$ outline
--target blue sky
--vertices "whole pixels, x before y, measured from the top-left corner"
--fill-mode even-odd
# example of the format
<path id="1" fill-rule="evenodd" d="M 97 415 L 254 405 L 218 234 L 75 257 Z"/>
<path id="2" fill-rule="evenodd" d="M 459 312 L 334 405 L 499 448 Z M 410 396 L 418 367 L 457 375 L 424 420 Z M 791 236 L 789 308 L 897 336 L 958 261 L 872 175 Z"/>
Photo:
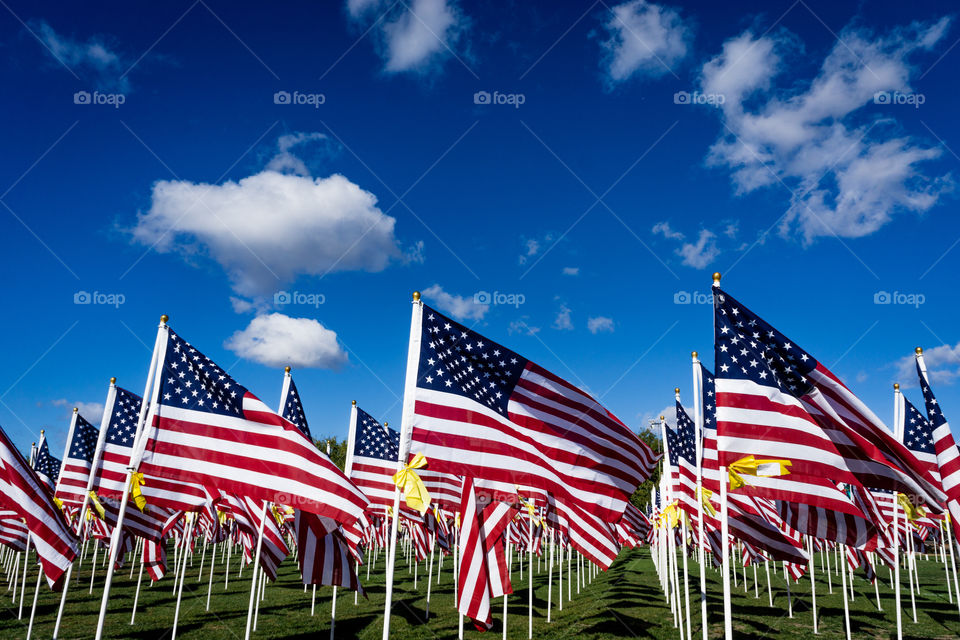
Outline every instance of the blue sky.
<path id="1" fill-rule="evenodd" d="M 0 183 L 5 340 L 0 377 L 0 422 L 23 448 L 45 427 L 59 456 L 72 405 L 95 420 L 110 376 L 140 394 L 157 321 L 166 312 L 174 328 L 269 404 L 278 403 L 284 363 L 292 363 L 313 433 L 345 436 L 351 399 L 377 418 L 399 425 L 411 290 L 425 290 L 425 300 L 591 391 L 634 428 L 671 405 L 674 385 L 690 402 L 690 350 L 711 353 L 712 311 L 703 301 L 715 269 L 724 273 L 724 287 L 832 368 L 887 421 L 892 413 L 891 382 L 915 385 L 907 363 L 915 346 L 924 345 L 946 415 L 960 415 L 956 277 L 958 262 L 956 77 L 960 32 L 951 2 L 875 2 L 595 3 L 348 0 L 340 3 L 169 3 L 132 10 L 123 3 L 47 6 L 17 1 L 0 9 L 0 80 L 4 86 Z"/>

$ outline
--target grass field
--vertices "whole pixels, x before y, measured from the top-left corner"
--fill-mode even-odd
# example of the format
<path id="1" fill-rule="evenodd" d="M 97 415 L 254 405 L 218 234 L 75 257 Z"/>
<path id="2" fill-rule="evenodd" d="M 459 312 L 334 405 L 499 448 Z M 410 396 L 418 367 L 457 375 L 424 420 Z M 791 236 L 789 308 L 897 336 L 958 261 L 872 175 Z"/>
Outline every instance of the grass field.
<path id="1" fill-rule="evenodd" d="M 553 622 L 546 623 L 547 568 L 535 576 L 534 637 L 540 639 L 643 638 L 679 638 L 657 579 L 648 548 L 624 552 L 613 566 L 576 594 L 557 611 L 555 572 Z M 774 606 L 769 607 L 763 566 L 758 570 L 760 598 L 755 598 L 752 567 L 747 569 L 749 593 L 744 593 L 742 575 L 732 603 L 736 638 L 843 638 L 843 610 L 838 577 L 834 575 L 832 596 L 817 562 L 817 603 L 821 622 L 819 636 L 812 635 L 808 577 L 792 587 L 795 617 L 789 619 L 783 574 L 772 575 Z M 251 572 L 248 566 L 237 579 L 237 564 L 233 561 L 229 585 L 225 591 L 223 565 L 217 565 L 210 611 L 206 613 L 207 572 L 198 583 L 199 560 L 197 556 L 185 582 L 178 637 L 234 640 L 244 635 Z M 278 583 L 267 586 L 254 638 L 328 638 L 329 634 L 331 588 L 318 588 L 315 617 L 310 616 L 310 593 L 304 593 L 295 562 L 290 557 L 282 564 Z M 392 638 L 456 639 L 458 618 L 454 610 L 451 564 L 447 558 L 437 587 L 435 575 L 430 622 L 423 623 L 426 589 L 422 569 L 417 591 L 405 566 L 398 569 L 392 623 Z M 169 638 L 175 603 L 171 577 L 142 590 L 135 625 L 129 625 L 136 580 L 123 569 L 115 577 L 105 635 L 111 638 Z M 959 638 L 960 620 L 956 604 L 949 604 L 942 566 L 931 560 L 919 560 L 920 594 L 917 600 L 918 623 L 912 623 L 909 595 L 904 598 L 904 638 Z M 366 587 L 370 598 L 354 607 L 352 591 L 338 596 L 336 638 L 380 639 L 384 592 L 382 555 Z M 877 610 L 873 587 L 858 574 L 851 611 L 854 638 L 895 638 L 893 594 L 883 568 L 880 583 L 882 613 Z M 89 595 L 90 563 L 87 559 L 71 585 L 60 638 L 90 638 L 95 631 L 104 571 L 99 568 L 93 595 Z M 9 594 L 1 595 L 0 638 L 25 638 L 36 573 L 31 569 L 22 622 Z M 508 637 L 525 639 L 527 630 L 527 582 L 514 570 L 513 583 L 517 593 L 510 597 Z M 43 585 L 40 592 L 33 638 L 51 638 L 59 597 Z M 719 576 L 711 571 L 708 576 L 711 638 L 723 637 Z M 502 599 L 493 602 L 494 629 L 483 636 L 467 622 L 466 635 L 476 638 L 501 637 Z M 693 638 L 700 638 L 699 610 L 694 592 Z M 697 565 L 691 562 L 691 590 L 695 590 Z"/>

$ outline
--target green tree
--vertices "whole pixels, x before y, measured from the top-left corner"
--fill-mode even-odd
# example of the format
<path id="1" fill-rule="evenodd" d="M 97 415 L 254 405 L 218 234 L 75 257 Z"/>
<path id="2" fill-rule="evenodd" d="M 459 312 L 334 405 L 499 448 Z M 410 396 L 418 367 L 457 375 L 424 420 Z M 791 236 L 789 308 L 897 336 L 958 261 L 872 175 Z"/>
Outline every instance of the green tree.
<path id="1" fill-rule="evenodd" d="M 660 485 L 661 465 L 658 464 L 649 478 L 642 483 L 638 487 L 631 497 L 630 502 L 645 511 L 647 506 L 650 502 L 651 490 Z M 656 453 L 663 453 L 663 448 L 659 434 L 648 428 L 638 433 L 638 437 Z"/>
<path id="2" fill-rule="evenodd" d="M 326 453 L 328 452 L 331 459 L 341 470 L 345 470 L 345 464 L 347 449 L 347 439 L 339 439 L 334 436 L 328 436 L 330 437 L 319 438 L 315 440 L 316 446 L 322 451 Z"/>

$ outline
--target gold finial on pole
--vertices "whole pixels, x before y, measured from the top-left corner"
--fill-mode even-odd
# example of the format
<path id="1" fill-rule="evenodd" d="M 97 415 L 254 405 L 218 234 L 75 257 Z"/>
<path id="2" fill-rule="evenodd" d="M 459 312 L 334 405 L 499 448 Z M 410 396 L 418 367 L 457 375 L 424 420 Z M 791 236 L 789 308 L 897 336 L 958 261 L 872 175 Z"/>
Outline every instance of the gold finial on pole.
<path id="1" fill-rule="evenodd" d="M 662 415 L 660 415 L 659 418 L 662 422 L 664 420 L 664 416 Z"/>
<path id="2" fill-rule="evenodd" d="M 893 386 L 895 391 L 899 390 L 900 388 L 900 387 L 899 383 L 894 383 L 894 385 Z"/>
<path id="3" fill-rule="evenodd" d="M 412 298 L 414 302 L 420 301 L 421 295 L 420 291 L 414 291 L 412 295 Z"/>
<path id="4" fill-rule="evenodd" d="M 713 282 L 715 286 L 720 284 L 721 278 L 721 273 L 719 272 L 714 272 L 712 276 Z"/>
<path id="5" fill-rule="evenodd" d="M 919 355 L 920 355 L 924 352 L 923 351 L 922 347 L 916 347 L 915 349 L 915 353 Z"/>
<path id="6" fill-rule="evenodd" d="M 289 374 L 291 372 L 291 368 L 290 366 L 286 366 L 284 369 L 285 373 Z"/>
<path id="7" fill-rule="evenodd" d="M 355 406 L 356 406 L 357 402 L 356 400 L 352 400 L 352 405 Z"/>
<path id="8" fill-rule="evenodd" d="M 78 408 L 76 407 L 73 408 L 73 413 L 78 413 Z"/>
<path id="9" fill-rule="evenodd" d="M 692 354 L 691 354 L 693 358 L 698 358 L 698 352 L 696 351 L 692 351 Z"/>
<path id="10" fill-rule="evenodd" d="M 44 435 L 45 431 L 44 429 L 41 429 L 40 433 L 42 437 Z"/>
<path id="11" fill-rule="evenodd" d="M 111 377 L 110 380 L 110 384 L 113 385 L 116 383 L 117 379 L 116 377 Z"/>
<path id="12" fill-rule="evenodd" d="M 675 394 L 679 394 L 680 389 L 679 388 L 675 388 Z"/>
<path id="13" fill-rule="evenodd" d="M 161 317 L 161 322 L 162 324 L 166 324 L 169 320 L 169 316 L 165 314 L 164 313 Z"/>
<path id="14" fill-rule="evenodd" d="M 387 427 L 388 426 L 388 422 L 385 421 L 384 423 L 384 427 Z"/>

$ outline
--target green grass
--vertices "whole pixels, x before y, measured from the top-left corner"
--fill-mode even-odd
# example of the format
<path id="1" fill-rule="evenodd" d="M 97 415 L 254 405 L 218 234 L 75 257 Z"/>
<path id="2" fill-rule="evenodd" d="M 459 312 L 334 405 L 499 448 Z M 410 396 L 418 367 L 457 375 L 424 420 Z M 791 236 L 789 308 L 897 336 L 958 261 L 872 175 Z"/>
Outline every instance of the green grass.
<path id="1" fill-rule="evenodd" d="M 554 606 L 552 623 L 546 623 L 546 570 L 535 576 L 534 637 L 579 640 L 616 637 L 679 638 L 657 580 L 648 548 L 623 553 L 614 565 L 565 603 L 562 613 Z M 774 608 L 768 605 L 764 567 L 759 567 L 760 597 L 754 598 L 752 567 L 747 569 L 749 593 L 744 593 L 742 581 L 733 591 L 733 619 L 736 638 L 843 638 L 843 613 L 838 576 L 833 576 L 834 594 L 830 595 L 818 562 L 817 587 L 820 636 L 812 635 L 808 577 L 793 586 L 794 618 L 787 617 L 786 591 L 782 573 L 773 576 Z M 237 563 L 233 561 L 229 587 L 224 591 L 223 566 L 217 565 L 210 611 L 205 611 L 207 572 L 198 583 L 199 557 L 195 559 L 185 583 L 178 638 L 243 638 L 250 584 L 250 567 L 237 579 Z M 278 583 L 267 586 L 255 638 L 328 638 L 331 588 L 318 588 L 316 616 L 310 617 L 310 593 L 304 593 L 292 557 L 282 564 Z M 457 638 L 457 616 L 453 606 L 451 562 L 448 557 L 431 599 L 431 621 L 423 623 L 426 587 L 422 572 L 416 592 L 405 565 L 398 570 L 392 621 L 392 638 Z M 175 603 L 172 578 L 142 589 L 135 626 L 129 624 L 136 579 L 129 579 L 129 569 L 116 573 L 105 635 L 111 638 L 169 638 Z M 911 621 L 909 595 L 904 598 L 904 638 L 960 638 L 960 618 L 956 605 L 948 602 L 943 567 L 932 560 L 919 560 L 921 589 L 917 602 L 918 624 Z M 352 593 L 339 592 L 336 638 L 380 639 L 384 594 L 382 555 L 367 586 L 370 599 L 354 606 Z M 895 638 L 893 597 L 885 569 L 881 570 L 880 594 L 884 612 L 877 611 L 873 587 L 858 574 L 851 609 L 853 634 L 859 638 Z M 99 567 L 93 595 L 89 595 L 90 563 L 88 558 L 71 585 L 60 638 L 92 638 L 97 621 L 103 575 Z M 31 568 L 23 621 L 18 621 L 8 592 L 0 592 L 0 638 L 24 638 L 36 573 Z M 513 583 L 517 593 L 510 597 L 508 637 L 526 638 L 527 585 L 514 570 Z M 60 597 L 41 585 L 33 637 L 50 638 Z M 722 611 L 718 575 L 709 571 L 710 638 L 722 638 Z M 467 621 L 467 635 L 475 639 L 500 637 L 502 600 L 493 602 L 494 629 L 482 637 Z M 693 638 L 700 639 L 698 601 L 694 592 Z M 691 590 L 698 584 L 696 564 L 691 562 Z"/>

